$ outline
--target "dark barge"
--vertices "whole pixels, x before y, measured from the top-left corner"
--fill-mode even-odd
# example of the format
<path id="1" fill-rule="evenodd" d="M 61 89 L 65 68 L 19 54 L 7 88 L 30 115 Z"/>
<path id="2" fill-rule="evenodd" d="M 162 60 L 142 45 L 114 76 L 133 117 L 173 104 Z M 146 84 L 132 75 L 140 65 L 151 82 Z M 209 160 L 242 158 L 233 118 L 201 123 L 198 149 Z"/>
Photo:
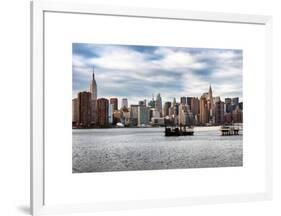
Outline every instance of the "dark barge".
<path id="1" fill-rule="evenodd" d="M 223 136 L 228 136 L 239 135 L 239 127 L 236 127 L 232 125 L 225 125 L 221 126 L 221 130 L 220 128 L 221 134 Z"/>
<path id="2" fill-rule="evenodd" d="M 194 131 L 192 127 L 187 127 L 189 128 L 183 127 L 171 127 L 167 126 L 166 128 L 165 126 L 165 136 L 187 136 L 194 135 Z"/>
<path id="3" fill-rule="evenodd" d="M 173 124 L 169 121 L 166 120 L 165 123 L 165 136 L 190 136 L 194 135 L 194 128 L 192 126 L 182 125 L 177 125 Z"/>

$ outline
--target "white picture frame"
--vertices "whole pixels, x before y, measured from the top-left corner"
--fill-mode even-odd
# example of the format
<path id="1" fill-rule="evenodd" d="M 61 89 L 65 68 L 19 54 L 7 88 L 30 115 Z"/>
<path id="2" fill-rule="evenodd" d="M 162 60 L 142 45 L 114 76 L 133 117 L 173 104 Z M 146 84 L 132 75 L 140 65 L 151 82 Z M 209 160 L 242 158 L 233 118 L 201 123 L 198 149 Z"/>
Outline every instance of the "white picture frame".
<path id="1" fill-rule="evenodd" d="M 269 200 L 272 196 L 272 117 L 271 106 L 272 102 L 271 75 L 271 42 L 272 20 L 270 16 L 222 13 L 167 10 L 159 9 L 143 8 L 110 7 L 106 6 L 74 3 L 76 4 L 42 1 L 31 1 L 31 102 L 31 209 L 33 215 L 39 215 L 49 213 L 64 213 L 87 212 L 111 210 L 147 208 L 156 207 L 179 206 L 195 204 L 230 202 L 238 202 L 260 200 Z M 227 195 L 219 195 L 211 198 L 206 196 L 192 198 L 174 198 L 164 197 L 162 199 L 135 201 L 125 201 L 95 204 L 82 204 L 62 206 L 51 206 L 45 205 L 44 196 L 45 189 L 44 184 L 45 175 L 44 170 L 44 161 L 45 157 L 44 152 L 44 135 L 44 123 L 45 119 L 44 114 L 44 51 L 44 14 L 49 11 L 60 13 L 91 14 L 131 17 L 154 18 L 163 19 L 204 21 L 214 22 L 233 23 L 243 23 L 257 25 L 264 25 L 266 28 L 266 69 L 264 70 L 266 74 L 266 98 L 267 108 L 266 129 L 265 134 L 267 142 L 266 145 L 266 190 L 262 193 Z"/>

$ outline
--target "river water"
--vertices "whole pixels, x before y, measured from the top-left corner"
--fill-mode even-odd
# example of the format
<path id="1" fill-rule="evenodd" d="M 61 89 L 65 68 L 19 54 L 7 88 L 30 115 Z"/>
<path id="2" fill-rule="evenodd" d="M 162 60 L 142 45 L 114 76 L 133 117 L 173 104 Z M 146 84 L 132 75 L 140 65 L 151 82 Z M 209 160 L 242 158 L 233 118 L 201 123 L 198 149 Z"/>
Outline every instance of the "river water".
<path id="1" fill-rule="evenodd" d="M 90 172 L 121 171 L 138 170 L 173 169 L 192 168 L 222 167 L 243 166 L 243 152 L 242 135 L 236 136 L 220 136 L 219 127 L 196 127 L 194 136 L 164 137 L 164 128 L 122 128 L 100 129 L 72 129 L 72 136 L 73 141 L 72 148 L 72 153 L 73 173 Z"/>

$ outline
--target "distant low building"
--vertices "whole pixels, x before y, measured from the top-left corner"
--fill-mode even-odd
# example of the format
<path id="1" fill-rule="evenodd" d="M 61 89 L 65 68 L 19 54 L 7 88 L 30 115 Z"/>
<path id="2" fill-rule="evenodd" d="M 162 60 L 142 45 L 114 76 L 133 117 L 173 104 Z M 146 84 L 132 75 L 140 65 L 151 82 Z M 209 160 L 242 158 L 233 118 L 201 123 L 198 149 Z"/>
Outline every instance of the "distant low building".
<path id="1" fill-rule="evenodd" d="M 122 115 L 122 111 L 118 110 L 115 110 L 113 113 L 113 125 L 117 125 L 117 123 L 121 123 L 122 119 L 121 121 Z"/>
<path id="2" fill-rule="evenodd" d="M 153 117 L 157 117 L 157 118 L 161 117 L 160 114 L 161 113 L 157 110 L 153 109 L 152 117 L 153 115 Z"/>
<path id="3" fill-rule="evenodd" d="M 130 117 L 130 111 L 127 109 L 123 109 L 122 112 L 122 121 L 121 122 L 123 123 L 125 127 L 129 127 L 131 122 Z"/>
<path id="4" fill-rule="evenodd" d="M 228 124 L 232 123 L 232 114 L 230 113 L 225 113 L 224 116 L 224 124 Z"/>
<path id="5" fill-rule="evenodd" d="M 162 117 L 152 117 L 151 120 L 151 124 L 154 126 L 164 126 L 165 125 L 164 118 Z"/>

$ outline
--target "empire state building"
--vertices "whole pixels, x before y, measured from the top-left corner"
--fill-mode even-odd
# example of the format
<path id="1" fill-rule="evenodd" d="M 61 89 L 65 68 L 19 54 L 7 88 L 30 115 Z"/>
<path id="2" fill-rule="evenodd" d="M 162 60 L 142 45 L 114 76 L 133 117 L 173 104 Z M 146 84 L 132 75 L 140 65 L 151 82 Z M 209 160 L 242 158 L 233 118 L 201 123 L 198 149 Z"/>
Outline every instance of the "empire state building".
<path id="1" fill-rule="evenodd" d="M 90 85 L 91 99 L 93 100 L 97 100 L 97 85 L 95 79 L 95 75 L 94 70 L 93 68 L 92 79 Z"/>
<path id="2" fill-rule="evenodd" d="M 92 79 L 90 85 L 91 101 L 91 124 L 94 125 L 96 124 L 97 116 L 97 85 L 96 83 L 94 70 L 93 68 Z"/>

